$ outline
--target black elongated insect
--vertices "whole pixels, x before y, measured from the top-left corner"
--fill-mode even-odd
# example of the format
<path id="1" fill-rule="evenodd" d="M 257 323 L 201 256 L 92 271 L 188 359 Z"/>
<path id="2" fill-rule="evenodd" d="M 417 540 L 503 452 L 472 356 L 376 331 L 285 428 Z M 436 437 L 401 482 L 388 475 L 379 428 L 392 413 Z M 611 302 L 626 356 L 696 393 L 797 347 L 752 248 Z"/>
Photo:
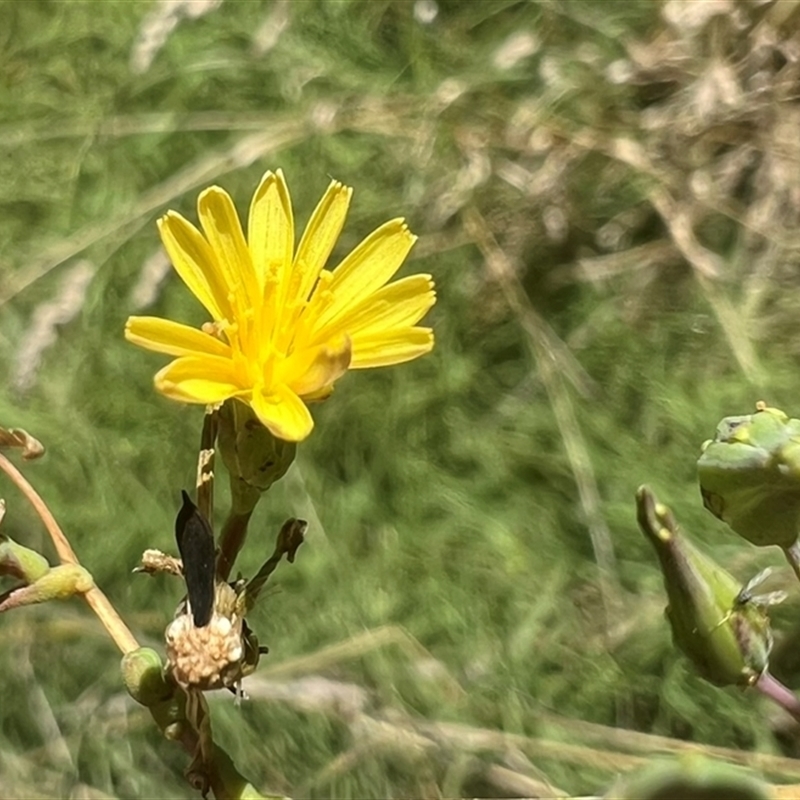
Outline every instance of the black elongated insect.
<path id="1" fill-rule="evenodd" d="M 215 600 L 215 546 L 213 533 L 210 524 L 190 498 L 186 491 L 182 491 L 183 504 L 176 518 L 175 529 L 177 543 L 183 564 L 184 579 L 186 584 L 188 600 L 195 626 L 199 628 L 206 626 L 211 619 Z"/>

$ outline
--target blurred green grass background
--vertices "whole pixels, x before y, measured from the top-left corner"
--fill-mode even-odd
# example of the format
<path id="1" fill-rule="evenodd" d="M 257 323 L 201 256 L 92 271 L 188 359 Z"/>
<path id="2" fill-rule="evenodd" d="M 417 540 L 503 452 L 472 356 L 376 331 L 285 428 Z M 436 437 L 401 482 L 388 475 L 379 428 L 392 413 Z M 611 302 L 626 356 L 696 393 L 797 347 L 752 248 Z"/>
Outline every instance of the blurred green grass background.
<path id="1" fill-rule="evenodd" d="M 800 139 L 797 13 L 795 3 L 576 1 L 106 2 L 0 2 L 0 358 L 5 377 L 0 424 L 28 429 L 48 446 L 46 459 L 25 467 L 87 566 L 143 642 L 157 647 L 182 592 L 174 581 L 130 575 L 146 546 L 170 550 L 179 491 L 193 482 L 202 411 L 155 396 L 151 377 L 165 360 L 123 342 L 126 316 L 143 312 L 200 324 L 202 312 L 160 254 L 154 219 L 170 207 L 194 218 L 194 198 L 209 183 L 224 185 L 242 211 L 265 169 L 284 169 L 301 227 L 332 177 L 356 189 L 337 259 L 384 220 L 402 214 L 420 238 L 404 271 L 433 273 L 440 301 L 428 318 L 438 337 L 433 354 L 408 366 L 347 375 L 330 401 L 314 409 L 317 427 L 290 472 L 260 507 L 238 569 L 250 575 L 269 552 L 281 521 L 295 514 L 312 523 L 295 565 L 283 565 L 250 623 L 271 651 L 246 687 L 252 698 L 236 709 L 229 694 L 212 697 L 215 735 L 256 786 L 298 797 L 501 796 L 596 793 L 650 755 L 696 743 L 745 764 L 758 751 L 761 769 L 777 781 L 800 783 L 794 730 L 755 696 L 706 686 L 671 648 L 656 560 L 634 524 L 633 493 L 647 481 L 702 543 L 745 580 L 779 556 L 750 549 L 702 509 L 693 471 L 699 448 L 723 415 L 748 412 L 760 398 L 798 416 Z M 0 797 L 186 797 L 185 754 L 165 741 L 120 687 L 117 652 L 86 608 L 76 601 L 15 612 L 0 618 Z M 54 557 L 39 522 L 7 483 L 5 533 Z M 775 673 L 795 686 L 796 599 L 779 612 Z"/>

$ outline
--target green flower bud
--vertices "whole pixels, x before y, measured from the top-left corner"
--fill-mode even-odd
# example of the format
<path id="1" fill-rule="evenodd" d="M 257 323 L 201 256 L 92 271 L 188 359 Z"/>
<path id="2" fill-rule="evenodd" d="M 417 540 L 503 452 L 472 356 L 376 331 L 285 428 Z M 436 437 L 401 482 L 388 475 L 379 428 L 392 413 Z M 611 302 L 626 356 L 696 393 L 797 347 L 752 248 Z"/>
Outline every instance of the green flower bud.
<path id="1" fill-rule="evenodd" d="M 35 582 L 50 570 L 50 565 L 44 556 L 17 543 L 5 535 L 0 535 L 0 575 L 6 575 L 14 577 L 28 584 Z"/>
<path id="2" fill-rule="evenodd" d="M 65 599 L 88 591 L 95 585 L 92 576 L 85 568 L 76 564 L 64 564 L 49 569 L 46 573 L 30 584 L 14 588 L 0 596 L 0 611 L 6 611 L 19 607 L 55 600 Z"/>
<path id="3" fill-rule="evenodd" d="M 607 800 L 673 800 L 678 797 L 684 800 L 770 800 L 774 797 L 768 786 L 740 767 L 710 760 L 700 755 L 688 754 L 672 760 L 652 763 L 633 775 L 624 776 L 605 796 Z"/>
<path id="4" fill-rule="evenodd" d="M 164 675 L 164 668 L 161 658 L 157 652 L 151 648 L 142 647 L 124 655 L 121 661 L 121 668 L 124 684 L 131 697 L 139 703 L 146 706 L 152 706 L 170 698 L 175 690 L 168 684 Z"/>
<path id="5" fill-rule="evenodd" d="M 261 494 L 285 474 L 295 457 L 297 444 L 276 438 L 262 425 L 249 406 L 234 399 L 224 403 L 219 412 L 219 430 L 217 442 L 220 453 L 231 477 L 231 485 L 234 510 L 238 513 L 245 513 L 252 510 Z"/>
<path id="6" fill-rule="evenodd" d="M 800 420 L 790 418 L 783 412 L 759 403 L 755 414 L 725 418 L 718 425 L 714 439 L 705 444 L 697 466 L 702 497 L 706 508 L 729 525 L 739 535 L 758 546 L 777 545 L 786 550 L 794 546 L 800 531 Z"/>
<path id="7" fill-rule="evenodd" d="M 660 562 L 669 603 L 666 612 L 676 646 L 690 659 L 701 676 L 715 685 L 751 685 L 767 667 L 772 641 L 768 618 L 761 603 L 756 602 L 751 593 L 752 583 L 745 588 L 711 559 L 702 553 L 683 535 L 669 509 L 659 503 L 647 487 L 641 487 L 637 493 L 638 520 L 643 533 L 653 545 Z"/>

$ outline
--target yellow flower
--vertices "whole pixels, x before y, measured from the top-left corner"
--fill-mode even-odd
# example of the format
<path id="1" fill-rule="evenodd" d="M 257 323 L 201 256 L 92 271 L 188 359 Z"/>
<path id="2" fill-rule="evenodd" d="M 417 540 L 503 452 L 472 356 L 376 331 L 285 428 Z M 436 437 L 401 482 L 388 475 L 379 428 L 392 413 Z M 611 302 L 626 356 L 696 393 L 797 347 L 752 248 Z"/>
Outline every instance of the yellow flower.
<path id="1" fill-rule="evenodd" d="M 333 181 L 322 198 L 295 250 L 294 222 L 289 193 L 281 170 L 265 174 L 250 204 L 247 240 L 229 194 L 213 185 L 198 197 L 198 214 L 203 232 L 172 210 L 158 221 L 161 238 L 176 271 L 213 318 L 199 330 L 171 320 L 149 317 L 129 317 L 124 334 L 131 343 L 178 357 L 155 375 L 155 387 L 168 397 L 189 403 L 216 404 L 234 397 L 250 405 L 262 423 L 278 438 L 298 442 L 309 435 L 314 424 L 305 402 L 326 398 L 346 369 L 385 366 L 412 360 L 433 349 L 433 330 L 415 325 L 436 301 L 431 275 L 413 275 L 386 285 L 401 266 L 416 239 L 401 219 L 390 220 L 368 236 L 331 272 L 324 268 L 344 223 L 353 190 Z"/>

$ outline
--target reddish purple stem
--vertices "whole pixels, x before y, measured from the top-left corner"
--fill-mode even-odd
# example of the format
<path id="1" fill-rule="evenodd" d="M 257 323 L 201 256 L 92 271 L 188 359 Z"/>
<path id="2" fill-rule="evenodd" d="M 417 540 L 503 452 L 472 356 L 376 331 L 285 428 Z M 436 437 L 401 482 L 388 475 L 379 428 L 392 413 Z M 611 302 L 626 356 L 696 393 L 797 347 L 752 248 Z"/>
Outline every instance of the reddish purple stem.
<path id="1" fill-rule="evenodd" d="M 800 723 L 800 699 L 779 681 L 772 676 L 769 672 L 765 670 L 755 683 L 755 687 L 767 697 L 780 706 L 796 720 Z"/>

